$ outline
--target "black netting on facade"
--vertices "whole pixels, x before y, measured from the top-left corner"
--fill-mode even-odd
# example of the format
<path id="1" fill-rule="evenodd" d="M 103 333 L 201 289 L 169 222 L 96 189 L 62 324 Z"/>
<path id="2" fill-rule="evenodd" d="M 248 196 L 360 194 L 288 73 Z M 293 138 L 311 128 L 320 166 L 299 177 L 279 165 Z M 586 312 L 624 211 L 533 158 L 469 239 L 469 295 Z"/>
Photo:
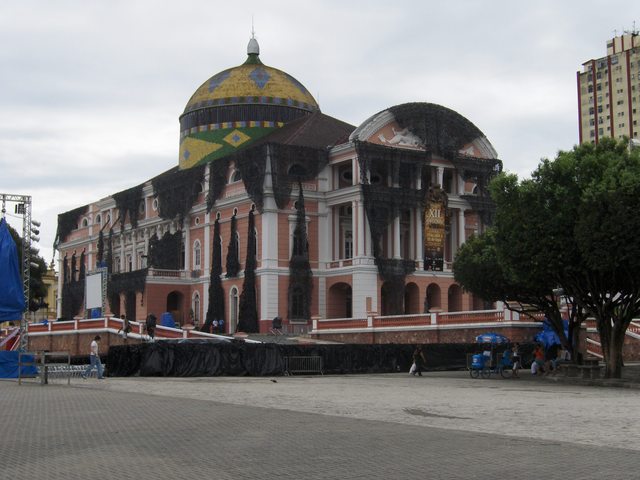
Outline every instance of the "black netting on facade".
<path id="1" fill-rule="evenodd" d="M 108 271 L 109 275 L 113 270 L 113 229 L 110 229 L 109 234 L 107 249 L 106 259 L 105 261 Z"/>
<path id="2" fill-rule="evenodd" d="M 480 137 L 484 137 L 483 133 L 470 121 L 455 111 L 439 105 L 428 103 L 409 103 L 395 106 L 389 109 L 393 114 L 400 127 L 407 128 L 421 139 L 427 149 L 435 152 L 444 157 L 449 158 L 453 156 L 465 145 Z"/>
<path id="3" fill-rule="evenodd" d="M 84 260 L 85 256 L 83 251 L 80 258 L 80 272 L 79 276 L 76 264 L 76 256 L 75 251 L 72 255 L 69 268 L 67 260 L 66 254 L 63 261 L 63 281 L 61 305 L 62 318 L 67 319 L 72 319 L 79 314 L 83 305 L 85 290 L 85 284 L 84 277 L 85 271 Z"/>
<path id="4" fill-rule="evenodd" d="M 493 215 L 495 209 L 495 205 L 489 194 L 488 187 L 490 180 L 502 170 L 502 162 L 497 159 L 486 159 L 457 155 L 450 160 L 461 174 L 465 180 L 476 182 L 477 190 L 476 194 L 465 194 L 461 195 L 481 217 L 483 224 L 488 225 L 492 225 Z"/>
<path id="5" fill-rule="evenodd" d="M 382 248 L 382 237 L 391 226 L 394 219 L 405 211 L 424 207 L 426 194 L 429 188 L 429 183 L 423 181 L 421 189 L 411 188 L 412 180 L 418 176 L 424 181 L 429 178 L 427 172 L 430 156 L 429 152 L 406 150 L 375 145 L 357 141 L 356 146 L 361 173 L 361 185 L 364 206 L 369 223 L 373 253 L 378 271 L 384 282 L 385 302 L 388 314 L 403 314 L 405 276 L 415 270 L 414 260 L 392 259 L 386 258 Z M 371 184 L 369 180 L 376 176 L 378 184 Z M 386 186 L 389 180 L 397 186 Z"/>
<path id="6" fill-rule="evenodd" d="M 266 168 L 266 157 L 267 145 L 258 145 L 238 152 L 232 156 L 234 162 L 236 166 L 240 171 L 242 179 L 245 189 L 255 205 L 258 211 L 262 211 L 264 191 L 263 191 Z"/>
<path id="7" fill-rule="evenodd" d="M 293 234 L 293 247 L 289 267 L 288 306 L 288 319 L 293 320 L 310 319 L 312 298 L 312 290 L 313 286 L 312 273 L 309 261 L 309 253 L 308 238 L 306 224 L 306 216 L 303 193 L 301 184 L 299 181 L 299 194 L 296 206 L 296 223 Z"/>
<path id="8" fill-rule="evenodd" d="M 202 327 L 202 331 L 209 332 L 213 320 L 225 320 L 225 313 L 224 292 L 221 281 L 222 269 L 222 245 L 219 220 L 217 218 L 214 224 L 214 232 L 212 258 L 209 291 L 208 307 L 205 321 Z"/>
<path id="9" fill-rule="evenodd" d="M 96 258 L 98 267 L 103 260 L 104 258 L 104 235 L 102 230 L 100 230 L 97 245 L 97 251 Z"/>
<path id="10" fill-rule="evenodd" d="M 143 189 L 143 184 L 139 185 L 131 188 L 114 194 L 112 196 L 116 204 L 119 215 L 121 230 L 124 230 L 125 219 L 128 215 L 132 228 L 137 228 L 139 207 L 141 201 Z"/>
<path id="11" fill-rule="evenodd" d="M 237 230 L 237 218 L 235 214 L 231 217 L 230 238 L 228 246 L 226 262 L 226 277 L 229 278 L 238 276 L 240 270 L 238 237 Z"/>
<path id="12" fill-rule="evenodd" d="M 277 207 L 281 210 L 285 208 L 290 198 L 292 188 L 292 184 L 302 182 L 309 181 L 316 178 L 321 170 L 328 164 L 328 153 L 326 149 L 321 149 L 303 146 L 276 144 L 269 144 L 271 156 L 271 163 L 272 179 L 274 195 Z"/>
<path id="13" fill-rule="evenodd" d="M 120 273 L 115 273 L 110 275 L 107 284 L 107 294 L 110 308 L 112 312 L 119 310 L 119 306 L 115 302 L 119 300 L 119 295 L 122 293 L 137 292 L 144 293 L 148 272 L 148 268 L 128 272 Z"/>
<path id="14" fill-rule="evenodd" d="M 216 160 L 209 163 L 209 191 L 207 197 L 207 212 L 210 212 L 216 202 L 219 198 L 227 183 L 227 175 L 231 157 L 227 156 Z"/>
<path id="15" fill-rule="evenodd" d="M 160 175 L 152 180 L 154 196 L 158 198 L 158 213 L 160 217 L 166 220 L 172 220 L 177 217 L 180 221 L 187 215 L 197 198 L 204 175 L 205 165 L 200 165 L 184 170 L 173 169 Z"/>
<path id="16" fill-rule="evenodd" d="M 61 311 L 63 319 L 71 320 L 77 315 L 78 315 L 82 307 L 84 299 L 85 286 L 84 282 L 76 281 L 63 284 L 62 293 L 62 302 Z"/>
<path id="17" fill-rule="evenodd" d="M 79 263 L 79 268 L 78 281 L 84 282 L 86 275 L 85 256 L 85 252 L 84 249 L 81 253 Z"/>
<path id="18" fill-rule="evenodd" d="M 77 266 L 76 255 L 75 251 L 74 251 L 71 257 L 71 265 L 70 269 L 71 273 L 70 279 L 70 283 L 73 283 L 77 281 Z"/>
<path id="19" fill-rule="evenodd" d="M 77 229 L 78 225 L 78 219 L 87 212 L 88 208 L 86 205 L 58 215 L 58 222 L 54 246 L 55 248 L 59 243 L 63 242 L 72 230 Z"/>
<path id="20" fill-rule="evenodd" d="M 70 280 L 69 270 L 69 266 L 68 261 L 66 253 L 63 259 L 63 283 L 65 284 L 69 282 Z"/>
<path id="21" fill-rule="evenodd" d="M 270 152 L 272 185 L 276 204 L 280 209 L 285 208 L 291 194 L 292 184 L 302 181 L 309 181 L 317 177 L 318 173 L 327 165 L 328 159 L 327 149 L 271 143 L 265 143 L 242 150 L 224 159 L 226 163 L 222 164 L 219 159 L 212 163 L 209 185 L 210 191 L 207 206 L 209 211 L 219 197 L 226 181 L 226 173 L 229 165 L 232 161 L 239 170 L 247 193 L 255 205 L 258 212 L 263 210 L 264 184 L 267 152 Z"/>
<path id="22" fill-rule="evenodd" d="M 173 234 L 166 232 L 161 239 L 154 235 L 149 241 L 148 265 L 159 269 L 176 270 L 181 270 L 182 242 L 182 231 L 178 230 Z"/>
<path id="23" fill-rule="evenodd" d="M 240 296 L 239 303 L 239 313 L 238 330 L 249 333 L 255 333 L 259 331 L 257 306 L 256 284 L 255 271 L 257 266 L 256 251 L 256 241 L 254 213 L 252 209 L 249 214 L 248 221 L 247 252 L 244 273 L 244 277 L 243 290 Z"/>

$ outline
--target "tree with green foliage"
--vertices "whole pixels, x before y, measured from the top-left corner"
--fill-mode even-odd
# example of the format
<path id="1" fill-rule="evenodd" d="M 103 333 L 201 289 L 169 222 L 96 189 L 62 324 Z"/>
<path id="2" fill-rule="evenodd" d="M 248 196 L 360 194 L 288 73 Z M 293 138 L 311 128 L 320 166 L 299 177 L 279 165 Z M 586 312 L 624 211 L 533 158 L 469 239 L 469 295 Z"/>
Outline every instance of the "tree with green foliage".
<path id="1" fill-rule="evenodd" d="M 568 152 L 560 152 L 555 160 L 544 159 L 530 179 L 519 181 L 515 175 L 502 174 L 491 183 L 491 193 L 496 205 L 495 224 L 478 239 L 471 240 L 461 249 L 454 265 L 454 274 L 463 287 L 488 299 L 509 299 L 531 304 L 546 313 L 563 342 L 569 343 L 563 334 L 553 290 L 560 287 L 575 306 L 572 326 L 574 331 L 587 313 L 595 318 L 606 364 L 606 377 L 621 377 L 623 343 L 625 333 L 632 319 L 640 313 L 640 242 L 637 238 L 640 220 L 640 151 L 629 151 L 626 142 L 604 138 L 598 145 L 584 144 Z M 471 273 L 476 268 L 485 271 L 492 268 L 497 270 L 486 276 L 493 284 L 479 286 L 482 281 Z"/>

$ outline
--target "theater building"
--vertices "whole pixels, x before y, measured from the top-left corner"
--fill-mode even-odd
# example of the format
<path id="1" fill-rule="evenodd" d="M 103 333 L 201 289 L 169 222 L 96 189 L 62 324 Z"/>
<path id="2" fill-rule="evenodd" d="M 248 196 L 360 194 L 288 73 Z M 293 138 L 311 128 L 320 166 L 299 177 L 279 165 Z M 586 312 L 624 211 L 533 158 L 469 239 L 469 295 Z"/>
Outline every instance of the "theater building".
<path id="1" fill-rule="evenodd" d="M 83 308 L 84 276 L 101 265 L 109 271 L 105 313 L 141 320 L 149 313 L 171 312 L 177 324 L 201 326 L 215 319 L 224 319 L 224 333 L 269 331 L 273 317 L 282 316 L 285 331 L 304 332 L 310 327 L 312 318 L 363 318 L 372 312 L 388 315 L 485 309 L 485 302 L 465 292 L 454 281 L 451 266 L 457 250 L 467 237 L 481 231 L 491 221 L 491 204 L 487 191 L 488 180 L 503 166 L 491 144 L 472 122 L 444 106 L 418 102 L 386 107 L 356 127 L 322 113 L 310 92 L 291 75 L 262 63 L 256 39 L 250 39 L 246 62 L 214 75 L 197 88 L 180 117 L 180 145 L 177 166 L 141 184 L 59 215 L 56 241 L 60 262 L 58 317 L 67 318 L 90 316 Z"/>

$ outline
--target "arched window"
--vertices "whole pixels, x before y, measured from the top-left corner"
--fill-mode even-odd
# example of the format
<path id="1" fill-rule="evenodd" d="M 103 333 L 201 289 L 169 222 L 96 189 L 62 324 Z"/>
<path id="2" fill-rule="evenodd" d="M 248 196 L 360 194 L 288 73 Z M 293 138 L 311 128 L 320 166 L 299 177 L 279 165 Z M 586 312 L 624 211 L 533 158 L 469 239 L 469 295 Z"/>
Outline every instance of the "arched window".
<path id="1" fill-rule="evenodd" d="M 192 320 L 194 326 L 198 326 L 200 320 L 201 314 L 200 312 L 201 308 L 200 300 L 200 296 L 198 292 L 194 292 L 192 300 L 192 306 L 193 316 Z"/>
<path id="2" fill-rule="evenodd" d="M 87 218 L 83 218 L 82 223 L 82 227 L 87 227 L 89 223 Z"/>
<path id="3" fill-rule="evenodd" d="M 194 264 L 193 270 L 197 270 L 201 269 L 201 245 L 199 240 L 195 240 L 194 244 L 193 245 L 193 266 Z"/>
<path id="4" fill-rule="evenodd" d="M 102 218 L 100 214 L 99 214 L 97 215 L 96 216 L 95 223 L 99 225 L 101 225 Z"/>
<path id="5" fill-rule="evenodd" d="M 242 178 L 240 170 L 236 169 L 234 169 L 229 179 L 229 183 L 233 183 L 238 182 L 242 180 Z"/>
<path id="6" fill-rule="evenodd" d="M 236 331 L 238 321 L 239 303 L 239 298 L 238 291 L 237 287 L 233 286 L 230 290 L 229 295 L 229 328 L 230 328 L 229 332 L 232 333 Z"/>
<path id="7" fill-rule="evenodd" d="M 304 318 L 304 293 L 302 288 L 298 286 L 295 286 L 292 292 L 291 299 L 291 318 L 296 319 L 300 319 Z"/>

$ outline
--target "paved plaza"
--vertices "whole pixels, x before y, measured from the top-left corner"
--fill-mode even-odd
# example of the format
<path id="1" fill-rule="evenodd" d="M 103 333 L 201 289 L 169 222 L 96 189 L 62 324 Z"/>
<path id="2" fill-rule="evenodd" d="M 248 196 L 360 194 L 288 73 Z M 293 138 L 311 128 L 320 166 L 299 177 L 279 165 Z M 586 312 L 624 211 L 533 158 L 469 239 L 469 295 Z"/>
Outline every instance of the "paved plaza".
<path id="1" fill-rule="evenodd" d="M 2 426 L 0 479 L 134 479 L 185 478 L 242 479 L 246 478 L 339 479 L 459 479 L 481 478 L 556 479 L 637 479 L 640 466 L 640 418 L 638 411 L 640 389 L 595 387 L 532 378 L 527 375 L 522 380 L 470 379 L 466 372 L 430 372 L 421 377 L 398 374 L 279 377 L 150 378 L 73 379 L 70 387 L 59 379 L 44 387 L 31 380 L 19 387 L 15 381 L 0 381 L 1 421 Z"/>

